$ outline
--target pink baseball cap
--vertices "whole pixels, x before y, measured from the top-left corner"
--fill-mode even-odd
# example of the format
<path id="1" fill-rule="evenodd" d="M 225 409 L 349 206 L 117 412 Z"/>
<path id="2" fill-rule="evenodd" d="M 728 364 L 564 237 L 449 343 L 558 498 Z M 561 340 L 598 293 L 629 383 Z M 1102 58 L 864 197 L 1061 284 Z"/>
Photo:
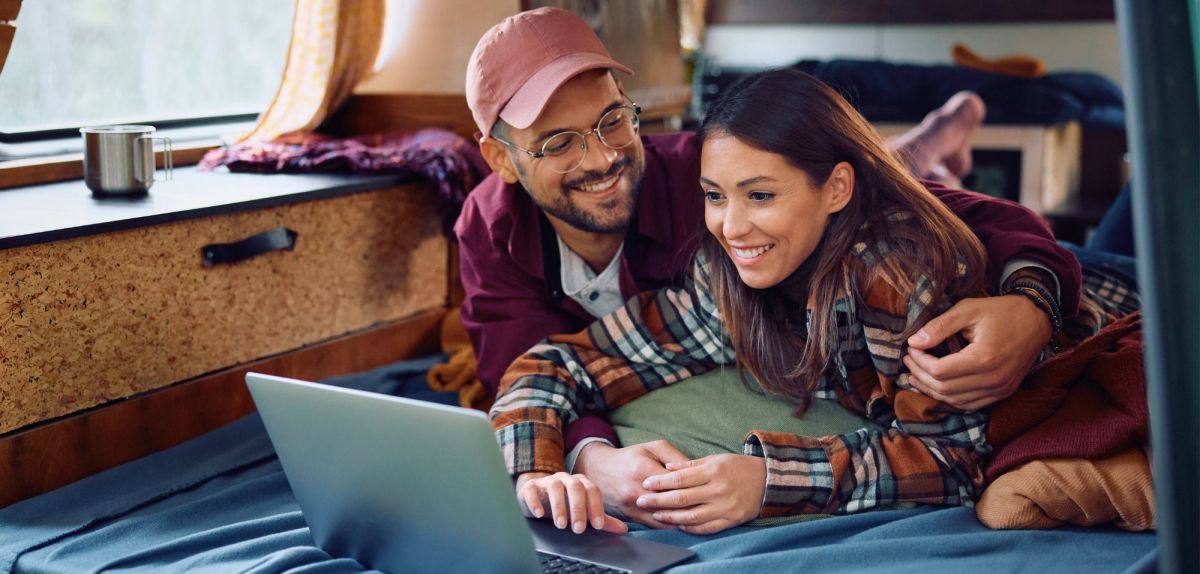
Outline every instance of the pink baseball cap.
<path id="1" fill-rule="evenodd" d="M 468 64 L 466 78 L 466 98 L 481 134 L 489 134 L 498 117 L 518 129 L 527 128 L 535 121 L 555 91 L 570 79 L 585 71 L 605 68 L 616 69 L 632 76 L 632 70 L 614 60 L 589 25 L 574 13 L 563 9 L 546 7 L 519 13 L 492 27 L 478 42 Z"/>

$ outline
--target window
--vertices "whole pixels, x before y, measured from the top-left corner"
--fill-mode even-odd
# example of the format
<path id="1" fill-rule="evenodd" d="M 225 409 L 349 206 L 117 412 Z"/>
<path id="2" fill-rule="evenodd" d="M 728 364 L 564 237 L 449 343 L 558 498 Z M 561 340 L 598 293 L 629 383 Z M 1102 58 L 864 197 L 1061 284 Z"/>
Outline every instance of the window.
<path id="1" fill-rule="evenodd" d="M 79 126 L 118 123 L 146 123 L 165 128 L 252 120 L 273 100 L 287 57 L 295 0 L 40 0 L 24 2 L 15 24 L 17 31 L 7 64 L 0 77 L 0 143 L 9 144 L 59 138 L 77 139 Z"/>

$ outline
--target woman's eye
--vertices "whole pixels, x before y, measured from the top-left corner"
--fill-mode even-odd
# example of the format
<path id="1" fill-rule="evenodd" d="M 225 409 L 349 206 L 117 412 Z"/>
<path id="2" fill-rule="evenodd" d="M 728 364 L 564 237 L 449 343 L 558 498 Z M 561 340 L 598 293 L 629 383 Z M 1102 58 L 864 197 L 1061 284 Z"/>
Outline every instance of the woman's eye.
<path id="1" fill-rule="evenodd" d="M 714 191 L 705 191 L 704 195 L 706 200 L 711 203 L 715 203 L 720 201 L 723 199 L 723 195 L 718 192 Z"/>
<path id="2" fill-rule="evenodd" d="M 774 197 L 774 193 L 764 192 L 750 192 L 749 197 L 752 201 L 759 202 L 764 202 L 769 200 Z"/>

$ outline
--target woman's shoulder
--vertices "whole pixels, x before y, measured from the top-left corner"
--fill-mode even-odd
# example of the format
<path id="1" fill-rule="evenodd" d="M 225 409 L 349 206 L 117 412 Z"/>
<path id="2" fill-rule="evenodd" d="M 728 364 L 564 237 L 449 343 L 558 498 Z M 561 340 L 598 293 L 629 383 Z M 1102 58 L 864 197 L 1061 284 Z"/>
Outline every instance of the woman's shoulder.
<path id="1" fill-rule="evenodd" d="M 929 289 L 929 262 L 921 247 L 921 232 L 915 227 L 916 218 L 912 212 L 898 209 L 889 210 L 875 225 L 864 225 L 851 249 L 853 257 L 850 274 L 853 290 L 867 305 L 897 311 L 906 307 L 910 296 Z"/>
<path id="2" fill-rule="evenodd" d="M 894 208 L 886 211 L 881 219 L 875 223 L 869 222 L 862 225 L 851 248 L 852 255 L 867 269 L 877 269 L 891 261 L 919 258 L 921 233 L 917 227 L 915 215 L 910 211 Z"/>

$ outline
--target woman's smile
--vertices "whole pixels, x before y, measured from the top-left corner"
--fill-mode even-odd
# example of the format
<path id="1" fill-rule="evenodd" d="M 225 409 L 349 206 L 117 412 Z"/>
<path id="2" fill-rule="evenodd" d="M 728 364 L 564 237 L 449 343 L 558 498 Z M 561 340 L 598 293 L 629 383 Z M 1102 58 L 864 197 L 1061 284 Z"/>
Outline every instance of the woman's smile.
<path id="1" fill-rule="evenodd" d="M 773 242 L 756 246 L 739 246 L 729 245 L 730 251 L 734 257 L 734 261 L 739 265 L 752 265 L 762 260 L 766 253 L 776 246 Z"/>

